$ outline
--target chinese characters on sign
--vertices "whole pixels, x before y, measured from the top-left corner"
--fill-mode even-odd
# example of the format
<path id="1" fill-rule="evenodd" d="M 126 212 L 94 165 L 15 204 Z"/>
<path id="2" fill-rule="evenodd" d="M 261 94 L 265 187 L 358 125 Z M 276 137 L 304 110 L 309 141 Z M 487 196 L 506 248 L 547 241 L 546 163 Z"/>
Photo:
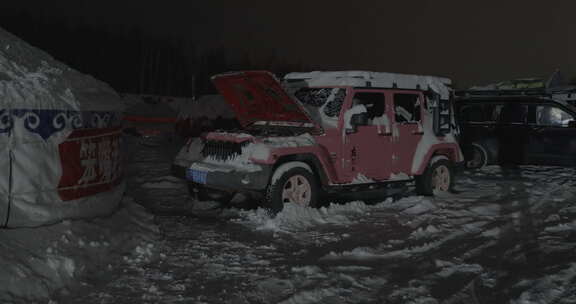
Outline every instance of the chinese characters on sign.
<path id="1" fill-rule="evenodd" d="M 122 172 L 120 150 L 120 129 L 101 129 L 93 130 L 77 130 L 71 133 L 67 140 L 60 145 L 59 149 L 62 167 L 62 175 L 59 185 L 59 193 L 63 201 L 77 199 L 86 196 L 109 190 L 120 182 L 122 176 Z"/>

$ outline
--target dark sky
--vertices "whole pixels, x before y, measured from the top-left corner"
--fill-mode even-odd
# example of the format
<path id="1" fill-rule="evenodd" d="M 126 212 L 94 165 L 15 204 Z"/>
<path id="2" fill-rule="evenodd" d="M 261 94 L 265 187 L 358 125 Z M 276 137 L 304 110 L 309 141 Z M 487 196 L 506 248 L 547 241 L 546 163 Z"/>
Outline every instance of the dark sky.
<path id="1" fill-rule="evenodd" d="M 2 1 L 0 8 L 4 13 L 26 9 L 42 12 L 50 18 L 64 16 L 97 25 L 116 26 L 137 26 L 148 32 L 184 37 L 204 47 L 221 46 L 232 49 L 247 50 L 253 54 L 265 53 L 273 50 L 287 62 L 301 62 L 332 70 L 353 69 L 441 75 L 452 77 L 461 85 L 478 84 L 512 78 L 549 75 L 558 67 L 569 76 L 576 75 L 576 1 L 530 1 L 502 0 L 498 1 L 412 0 L 298 1 L 249 0 L 245 1 L 203 0 L 176 0 L 154 1 L 130 0 L 74 0 L 43 1 L 20 0 L 16 1 Z"/>

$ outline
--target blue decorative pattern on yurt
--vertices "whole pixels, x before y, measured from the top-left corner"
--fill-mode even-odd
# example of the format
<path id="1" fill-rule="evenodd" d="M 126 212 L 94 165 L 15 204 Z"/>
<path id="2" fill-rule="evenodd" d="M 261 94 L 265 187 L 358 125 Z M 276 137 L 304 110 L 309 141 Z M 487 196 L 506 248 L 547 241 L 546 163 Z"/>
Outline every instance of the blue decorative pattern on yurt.
<path id="1" fill-rule="evenodd" d="M 27 131 L 37 134 L 45 140 L 54 134 L 65 129 L 76 129 L 103 128 L 118 127 L 121 123 L 121 113 L 117 112 L 97 111 L 78 111 L 56 110 L 20 109 L 2 109 L 0 112 L 0 133 L 8 133 L 14 128 L 14 119 L 22 120 Z"/>

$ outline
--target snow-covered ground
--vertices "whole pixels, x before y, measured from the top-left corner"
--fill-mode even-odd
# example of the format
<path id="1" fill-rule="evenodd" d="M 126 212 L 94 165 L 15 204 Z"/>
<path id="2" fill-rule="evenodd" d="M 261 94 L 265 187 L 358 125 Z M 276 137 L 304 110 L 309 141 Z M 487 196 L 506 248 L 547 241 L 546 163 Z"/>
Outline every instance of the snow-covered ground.
<path id="1" fill-rule="evenodd" d="M 159 237 L 157 226 L 153 223 L 153 216 L 127 196 L 123 200 L 119 210 L 110 217 L 87 220 L 68 220 L 50 226 L 0 230 L 0 303 L 45 303 L 51 297 L 68 295 L 71 290 L 85 289 L 86 283 L 78 280 L 90 281 L 94 276 L 99 277 L 116 267 L 120 263 L 125 264 L 145 261 L 153 258 L 158 248 L 155 248 Z"/>
<path id="2" fill-rule="evenodd" d="M 155 146 L 140 146 L 131 152 L 132 161 L 128 171 L 130 197 L 154 213 L 162 236 L 148 245 L 158 251 L 155 258 L 125 258 L 111 268 L 102 268 L 80 284 L 84 287 L 53 299 L 58 303 L 516 303 L 576 303 L 576 240 L 575 169 L 548 167 L 523 167 L 519 170 L 502 171 L 498 166 L 464 173 L 457 184 L 458 193 L 431 198 L 409 195 L 398 200 L 384 199 L 380 203 L 368 205 L 360 201 L 328 205 L 320 210 L 289 205 L 274 219 L 262 210 L 216 209 L 199 212 L 188 197 L 185 182 L 170 176 L 169 166 L 176 148 L 175 143 Z M 138 247 L 141 252 L 146 253 L 149 247 Z"/>

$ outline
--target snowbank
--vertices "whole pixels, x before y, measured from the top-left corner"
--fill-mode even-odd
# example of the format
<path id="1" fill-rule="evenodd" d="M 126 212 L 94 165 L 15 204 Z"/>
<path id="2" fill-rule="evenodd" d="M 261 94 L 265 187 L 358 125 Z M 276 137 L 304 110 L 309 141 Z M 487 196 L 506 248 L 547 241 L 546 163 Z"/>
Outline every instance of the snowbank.
<path id="1" fill-rule="evenodd" d="M 256 230 L 288 233 L 302 231 L 315 226 L 327 224 L 347 225 L 354 222 L 357 218 L 361 217 L 372 210 L 377 209 L 390 204 L 392 200 L 390 199 L 373 206 L 367 205 L 361 201 L 355 201 L 344 204 L 335 204 L 333 203 L 326 207 L 316 208 L 305 207 L 297 204 L 285 204 L 283 210 L 273 218 L 267 210 L 261 208 L 254 210 L 240 212 L 241 222 L 247 224 L 256 228 Z"/>
<path id="2" fill-rule="evenodd" d="M 57 292 L 65 292 L 68 287 L 78 284 L 80 278 L 95 272 L 100 272 L 104 269 L 111 269 L 122 260 L 140 262 L 144 259 L 151 259 L 155 254 L 150 245 L 157 239 L 158 229 L 153 222 L 153 216 L 147 213 L 144 208 L 133 202 L 131 198 L 125 197 L 118 212 L 107 218 L 99 218 L 89 221 L 82 220 L 72 221 L 68 220 L 54 225 L 35 228 L 5 229 L 0 231 L 0 302 L 28 303 L 32 301 L 46 300 Z"/>

